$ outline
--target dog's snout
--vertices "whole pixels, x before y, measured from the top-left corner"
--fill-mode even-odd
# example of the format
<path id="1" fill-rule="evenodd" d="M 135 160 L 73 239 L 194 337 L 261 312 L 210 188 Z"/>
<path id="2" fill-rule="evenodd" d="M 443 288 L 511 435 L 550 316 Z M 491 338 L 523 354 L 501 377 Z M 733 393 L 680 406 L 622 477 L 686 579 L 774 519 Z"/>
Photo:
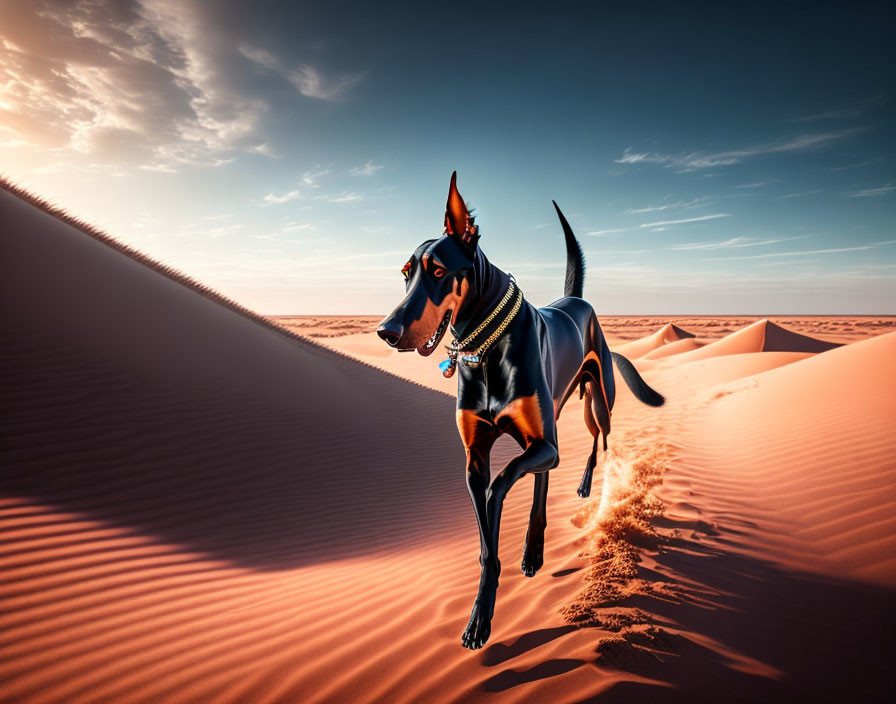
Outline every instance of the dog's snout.
<path id="1" fill-rule="evenodd" d="M 391 321 L 387 321 L 379 326 L 376 332 L 380 338 L 392 347 L 396 347 L 403 334 L 403 327 Z"/>

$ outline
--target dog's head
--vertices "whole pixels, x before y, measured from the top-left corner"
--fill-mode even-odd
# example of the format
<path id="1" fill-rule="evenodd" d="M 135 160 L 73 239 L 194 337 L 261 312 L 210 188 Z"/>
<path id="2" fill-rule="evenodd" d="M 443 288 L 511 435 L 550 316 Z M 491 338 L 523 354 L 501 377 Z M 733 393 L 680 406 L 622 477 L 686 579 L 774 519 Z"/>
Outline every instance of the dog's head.
<path id="1" fill-rule="evenodd" d="M 406 296 L 396 309 L 382 321 L 376 332 L 389 345 L 401 351 L 415 350 L 425 357 L 434 351 L 450 324 L 454 324 L 471 288 L 473 280 L 474 260 L 479 238 L 478 228 L 457 189 L 455 172 L 451 178 L 445 217 L 445 230 L 441 237 L 423 242 L 413 253 L 401 270 L 406 282 Z"/>

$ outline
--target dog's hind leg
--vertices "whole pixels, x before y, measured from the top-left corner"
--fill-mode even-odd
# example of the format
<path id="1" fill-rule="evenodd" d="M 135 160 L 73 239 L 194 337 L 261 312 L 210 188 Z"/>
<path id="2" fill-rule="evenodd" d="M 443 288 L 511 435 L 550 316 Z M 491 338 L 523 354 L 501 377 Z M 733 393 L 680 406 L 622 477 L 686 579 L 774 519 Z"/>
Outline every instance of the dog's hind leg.
<path id="1" fill-rule="evenodd" d="M 593 438 L 593 445 L 577 492 L 580 497 L 585 498 L 590 495 L 594 469 L 596 465 L 599 439 L 603 435 L 603 450 L 607 451 L 607 437 L 610 431 L 610 412 L 607 407 L 602 393 L 595 393 L 595 388 L 598 383 L 589 371 L 583 369 L 581 382 L 584 400 L 584 419 L 587 427 Z"/>
<path id="2" fill-rule="evenodd" d="M 548 472 L 534 474 L 534 493 L 521 568 L 524 575 L 528 577 L 533 577 L 543 564 L 544 536 L 546 525 L 546 506 L 549 478 Z"/>
<path id="3" fill-rule="evenodd" d="M 596 464 L 596 459 L 598 448 L 598 442 L 600 435 L 600 429 L 595 418 L 593 406 L 593 397 L 590 381 L 585 382 L 584 405 L 584 418 L 586 426 L 593 437 L 593 442 L 592 449 L 587 461 L 585 470 L 582 477 L 577 493 L 581 497 L 586 499 L 590 494 L 593 476 L 593 471 Z"/>

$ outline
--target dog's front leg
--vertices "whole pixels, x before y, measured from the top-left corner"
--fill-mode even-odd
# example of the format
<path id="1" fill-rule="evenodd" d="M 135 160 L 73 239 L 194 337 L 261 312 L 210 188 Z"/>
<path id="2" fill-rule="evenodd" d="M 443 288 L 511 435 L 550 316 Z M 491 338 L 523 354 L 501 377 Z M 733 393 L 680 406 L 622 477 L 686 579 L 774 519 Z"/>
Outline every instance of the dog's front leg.
<path id="1" fill-rule="evenodd" d="M 471 410 L 458 410 L 457 421 L 459 432 L 465 447 L 466 457 L 466 473 L 467 485 L 473 505 L 480 537 L 480 594 L 482 590 L 482 585 L 487 575 L 487 567 L 491 562 L 490 544 L 487 511 L 487 501 L 490 478 L 490 451 L 499 434 L 495 426 Z M 469 648 L 478 647 L 473 645 L 473 636 L 468 625 L 462 639 L 464 646 Z"/>
<path id="2" fill-rule="evenodd" d="M 486 514 L 488 530 L 479 590 L 463 640 L 464 646 L 473 649 L 481 648 L 489 638 L 501 566 L 498 557 L 498 552 L 501 514 L 505 497 L 515 482 L 526 473 L 547 471 L 555 466 L 558 460 L 558 451 L 554 445 L 543 439 L 534 439 L 522 453 L 511 460 L 499 474 L 486 492 Z"/>
<path id="3" fill-rule="evenodd" d="M 483 566 L 488 562 L 489 554 L 487 507 L 487 494 L 490 478 L 489 448 L 474 447 L 467 450 L 466 476 L 468 489 L 473 505 L 480 536 L 480 565 Z"/>

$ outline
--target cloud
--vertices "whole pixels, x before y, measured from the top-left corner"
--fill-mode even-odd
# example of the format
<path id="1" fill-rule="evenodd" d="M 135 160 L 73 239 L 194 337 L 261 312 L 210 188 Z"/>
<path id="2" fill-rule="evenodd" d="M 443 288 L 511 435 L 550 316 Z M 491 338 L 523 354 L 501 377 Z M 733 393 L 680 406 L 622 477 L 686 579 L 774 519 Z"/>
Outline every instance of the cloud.
<path id="1" fill-rule="evenodd" d="M 360 260 L 386 258 L 407 257 L 407 250 L 393 250 L 391 251 L 377 251 L 356 253 L 342 257 L 341 260 Z"/>
<path id="2" fill-rule="evenodd" d="M 362 75 L 358 74 L 334 78 L 326 78 L 315 68 L 307 65 L 303 65 L 286 75 L 304 96 L 327 100 L 338 100 L 344 97 L 347 91 L 362 79 Z"/>
<path id="3" fill-rule="evenodd" d="M 270 193 L 264 196 L 263 201 L 268 204 L 280 204 L 288 202 L 300 197 L 302 196 L 299 190 L 293 190 L 281 195 L 277 195 Z"/>
<path id="4" fill-rule="evenodd" d="M 701 259 L 701 261 L 713 261 L 749 259 L 776 258 L 782 257 L 799 256 L 860 251 L 875 249 L 879 245 L 872 243 L 873 244 L 839 248 L 832 248 L 804 251 L 797 251 L 751 255 L 747 256 L 719 257 L 713 257 Z"/>
<path id="5" fill-rule="evenodd" d="M 682 219 L 661 221 L 646 223 L 640 225 L 641 228 L 650 228 L 688 223 L 711 220 L 726 217 L 730 217 L 730 214 L 721 213 Z"/>
<path id="6" fill-rule="evenodd" d="M 316 171 L 307 171 L 303 174 L 302 183 L 307 186 L 313 188 L 318 188 L 319 184 L 318 182 L 320 178 L 330 173 L 329 169 L 323 169 Z"/>
<path id="7" fill-rule="evenodd" d="M 172 171 L 187 165 L 218 166 L 239 152 L 273 154 L 273 149 L 262 136 L 275 93 L 264 80 L 259 80 L 257 63 L 240 50 L 244 28 L 228 18 L 228 13 L 194 0 L 100 0 L 76 3 L 65 0 L 47 0 L 41 3 L 0 2 L 0 84 L 4 88 L 0 109 L 0 138 L 56 150 L 60 157 L 74 163 L 87 157 L 93 165 L 136 165 L 153 170 Z M 327 77 L 320 67 L 301 64 L 289 76 L 302 95 L 321 100 L 338 100 L 359 78 L 355 75 Z"/>
<path id="8" fill-rule="evenodd" d="M 595 255 L 635 255 L 649 253 L 656 250 L 650 249 L 640 249 L 638 250 L 593 250 L 584 252 L 586 256 Z"/>
<path id="9" fill-rule="evenodd" d="M 624 232 L 629 231 L 636 228 L 628 227 L 626 228 L 616 228 L 586 232 L 585 234 L 593 236 L 602 236 Z"/>
<path id="10" fill-rule="evenodd" d="M 800 197 L 807 195 L 815 194 L 823 192 L 822 189 L 814 189 L 800 192 L 792 193 L 779 196 L 778 199 L 786 199 Z"/>
<path id="11" fill-rule="evenodd" d="M 795 119 L 798 122 L 813 122 L 823 120 L 841 120 L 845 119 L 856 118 L 862 115 L 865 110 L 859 109 L 829 109 L 822 112 Z"/>
<path id="12" fill-rule="evenodd" d="M 826 170 L 830 172 L 835 172 L 854 169 L 863 167 L 878 163 L 884 160 L 884 157 L 880 156 L 872 159 L 831 168 Z"/>
<path id="13" fill-rule="evenodd" d="M 738 185 L 731 187 L 734 189 L 754 189 L 771 183 L 771 181 L 762 181 L 758 182 Z"/>
<path id="14" fill-rule="evenodd" d="M 305 230 L 310 230 L 315 229 L 313 225 L 309 223 L 304 223 L 300 224 L 295 222 L 290 222 L 281 228 L 281 231 L 285 233 L 294 232 Z"/>
<path id="15" fill-rule="evenodd" d="M 863 132 L 865 128 L 852 128 L 838 131 L 799 135 L 795 137 L 771 143 L 735 150 L 713 153 L 695 152 L 675 155 L 658 153 L 636 152 L 630 147 L 625 149 L 623 155 L 614 162 L 621 164 L 655 164 L 686 171 L 736 164 L 754 157 L 776 154 L 805 151 L 826 146 L 834 142 Z"/>
<path id="16" fill-rule="evenodd" d="M 363 78 L 363 74 L 359 73 L 333 77 L 324 75 L 319 69 L 303 63 L 292 69 L 288 68 L 282 61 L 267 51 L 258 48 L 242 46 L 238 49 L 242 55 L 257 64 L 272 71 L 289 82 L 304 96 L 329 101 L 338 101 L 345 97 L 346 93 Z"/>
<path id="17" fill-rule="evenodd" d="M 860 197 L 871 197 L 885 195 L 895 190 L 896 190 L 896 186 L 889 185 L 875 188 L 845 192 L 842 195 L 853 198 Z"/>
<path id="18" fill-rule="evenodd" d="M 334 203 L 339 203 L 356 201 L 362 199 L 362 196 L 354 192 L 345 192 L 341 194 L 342 195 L 327 198 L 328 201 Z"/>
<path id="19" fill-rule="evenodd" d="M 209 229 L 204 233 L 208 236 L 214 238 L 222 237 L 233 233 L 244 228 L 243 224 L 232 224 L 230 225 L 221 226 Z"/>
<path id="20" fill-rule="evenodd" d="M 829 108 L 820 112 L 794 119 L 793 122 L 814 122 L 828 120 L 843 120 L 854 119 L 859 117 L 883 102 L 883 96 L 878 96 L 868 100 L 857 106 L 846 108 Z"/>
<path id="21" fill-rule="evenodd" d="M 703 206 L 708 198 L 704 197 L 702 198 L 696 198 L 689 201 L 678 201 L 671 203 L 655 206 L 648 206 L 640 208 L 631 208 L 623 211 L 623 214 L 640 214 L 649 212 L 664 211 L 669 209 L 682 208 L 686 209 Z"/>
<path id="22" fill-rule="evenodd" d="M 708 242 L 686 243 L 671 245 L 665 248 L 671 250 L 708 250 L 732 248 L 737 248 L 775 244 L 809 237 L 808 234 L 799 236 L 775 239 L 763 239 L 744 237 L 735 237 L 727 240 L 716 242 Z"/>
<path id="23" fill-rule="evenodd" d="M 371 159 L 361 166 L 357 166 L 350 169 L 349 173 L 354 176 L 371 176 L 384 167 L 381 165 L 377 164 Z"/>

